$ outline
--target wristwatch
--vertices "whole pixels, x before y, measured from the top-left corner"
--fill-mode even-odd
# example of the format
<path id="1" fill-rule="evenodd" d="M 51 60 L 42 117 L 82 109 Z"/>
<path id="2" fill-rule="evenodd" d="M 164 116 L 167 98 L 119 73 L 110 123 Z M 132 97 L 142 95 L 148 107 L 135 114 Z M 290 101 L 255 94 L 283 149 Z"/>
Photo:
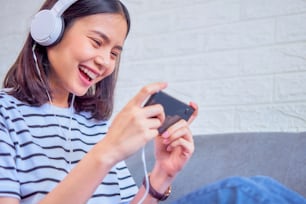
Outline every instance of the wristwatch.
<path id="1" fill-rule="evenodd" d="M 167 199 L 171 193 L 172 188 L 170 185 L 164 194 L 162 194 L 155 190 L 152 186 L 150 180 L 150 175 L 148 176 L 149 186 L 149 194 L 154 198 L 160 201 L 163 201 Z M 143 184 L 146 189 L 146 179 L 144 176 L 143 183 Z"/>

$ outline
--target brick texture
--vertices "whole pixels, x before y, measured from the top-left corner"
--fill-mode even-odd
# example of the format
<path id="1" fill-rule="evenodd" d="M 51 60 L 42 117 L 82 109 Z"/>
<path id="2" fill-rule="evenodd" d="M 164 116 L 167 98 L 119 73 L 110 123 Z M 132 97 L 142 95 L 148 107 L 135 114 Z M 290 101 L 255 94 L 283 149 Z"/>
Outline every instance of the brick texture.
<path id="1" fill-rule="evenodd" d="M 165 0 L 146 1 L 142 0 L 124 0 L 131 13 L 132 23 L 131 32 L 127 40 L 122 58 L 116 96 L 116 105 L 115 112 L 119 111 L 130 98 L 134 96 L 143 85 L 157 81 L 166 81 L 170 84 L 166 91 L 185 101 L 196 101 L 200 108 L 199 117 L 192 125 L 193 134 L 203 134 L 233 132 L 288 131 L 293 132 L 306 131 L 306 26 L 305 22 L 306 14 L 306 1 L 297 0 Z M 31 0 L 31 7 L 27 1 L 10 0 L 4 3 L 1 15 L 0 26 L 4 28 L 0 34 L 0 40 L 2 47 L 0 51 L 0 70 L 2 78 L 9 66 L 15 59 L 24 40 L 31 16 L 43 0 Z"/>

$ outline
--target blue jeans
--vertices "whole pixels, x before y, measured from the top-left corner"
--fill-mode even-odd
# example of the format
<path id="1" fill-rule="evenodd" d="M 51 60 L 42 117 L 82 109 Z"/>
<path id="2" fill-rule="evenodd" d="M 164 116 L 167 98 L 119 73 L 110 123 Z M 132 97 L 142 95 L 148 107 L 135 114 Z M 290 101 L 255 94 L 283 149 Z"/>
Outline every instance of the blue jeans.
<path id="1" fill-rule="evenodd" d="M 269 204 L 306 204 L 306 199 L 297 193 L 287 188 L 276 181 L 268 177 L 258 176 L 256 177 L 247 178 L 241 177 L 232 177 L 201 188 L 193 192 L 188 194 L 180 199 L 174 202 L 173 204 Z"/>

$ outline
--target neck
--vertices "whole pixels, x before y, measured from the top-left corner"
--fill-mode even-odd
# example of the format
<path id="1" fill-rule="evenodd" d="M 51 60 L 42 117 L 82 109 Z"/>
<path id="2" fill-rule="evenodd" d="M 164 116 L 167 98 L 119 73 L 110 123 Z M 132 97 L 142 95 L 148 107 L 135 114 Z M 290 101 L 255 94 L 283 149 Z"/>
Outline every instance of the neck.
<path id="1" fill-rule="evenodd" d="M 51 103 L 52 105 L 63 108 L 68 108 L 69 107 L 68 102 L 68 96 L 67 98 L 59 100 L 55 98 L 54 97 Z"/>

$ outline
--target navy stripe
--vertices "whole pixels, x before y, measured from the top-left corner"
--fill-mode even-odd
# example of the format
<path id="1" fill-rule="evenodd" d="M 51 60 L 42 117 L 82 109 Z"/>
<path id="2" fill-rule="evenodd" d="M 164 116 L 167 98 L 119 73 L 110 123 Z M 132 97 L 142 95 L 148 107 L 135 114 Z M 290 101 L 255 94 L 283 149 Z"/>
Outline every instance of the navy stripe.
<path id="1" fill-rule="evenodd" d="M 25 184 L 40 183 L 47 181 L 51 181 L 57 183 L 59 183 L 61 181 L 56 179 L 50 178 L 44 178 L 44 179 L 29 181 L 23 182 L 21 183 L 22 185 Z"/>
<path id="2" fill-rule="evenodd" d="M 0 153 L 0 156 L 4 156 L 2 157 L 9 156 L 13 156 L 9 153 Z"/>
<path id="3" fill-rule="evenodd" d="M 122 200 L 125 200 L 130 199 L 134 197 L 135 197 L 136 194 L 131 194 L 130 196 L 122 197 Z"/>
<path id="4" fill-rule="evenodd" d="M 3 143 L 13 149 L 15 149 L 13 145 L 10 144 L 5 141 L 0 139 L 0 143 Z"/>
<path id="5" fill-rule="evenodd" d="M 129 176 L 122 177 L 118 177 L 118 180 L 124 180 L 132 177 L 130 176 L 132 175 L 127 175 Z"/>
<path id="6" fill-rule="evenodd" d="M 116 169 L 120 171 L 123 170 L 127 169 L 127 166 L 122 166 L 124 167 L 117 167 Z"/>
<path id="7" fill-rule="evenodd" d="M 56 135 L 52 134 L 52 135 L 36 136 L 33 135 L 34 138 L 41 139 L 56 138 L 58 138 L 64 141 L 68 140 L 66 138 L 59 135 Z M 91 146 L 97 144 L 93 142 L 91 143 L 85 141 L 80 138 L 72 138 L 71 142 L 72 141 L 78 141 L 84 144 Z M 104 133 L 98 133 L 102 135 Z"/>
<path id="8" fill-rule="evenodd" d="M 15 170 L 15 167 L 11 166 L 1 166 L 0 164 L 0 169 L 3 168 L 1 169 L 8 170 Z"/>
<path id="9" fill-rule="evenodd" d="M 116 175 L 117 175 L 117 173 L 113 171 L 111 171 L 107 174 Z"/>
<path id="10" fill-rule="evenodd" d="M 68 127 L 66 126 L 60 125 L 57 123 L 47 123 L 49 124 L 41 125 L 29 125 L 29 128 L 34 128 L 32 129 L 38 128 L 40 129 L 45 128 L 49 128 L 56 127 L 66 129 L 68 130 Z"/>
<path id="11" fill-rule="evenodd" d="M 0 178 L 0 181 L 9 181 L 17 183 L 20 183 L 18 181 L 10 178 Z"/>
<path id="12" fill-rule="evenodd" d="M 66 141 L 66 138 L 62 136 L 54 134 L 50 134 L 52 135 L 42 135 L 37 136 L 35 135 L 31 135 L 35 138 L 40 139 L 56 138 L 63 139 L 61 140 Z"/>
<path id="13" fill-rule="evenodd" d="M 1 128 L 0 127 L 0 131 L 4 133 L 7 133 L 6 130 L 5 130 Z"/>
<path id="14" fill-rule="evenodd" d="M 103 182 L 99 185 L 115 186 L 120 184 L 117 183 L 119 182 Z"/>
<path id="15" fill-rule="evenodd" d="M 21 199 L 25 199 L 29 197 L 31 197 L 37 194 L 41 194 L 45 195 L 49 193 L 50 192 L 44 191 L 37 191 L 33 192 L 29 194 L 22 196 Z"/>
<path id="16" fill-rule="evenodd" d="M 25 118 L 38 117 L 46 118 L 47 117 L 52 117 L 52 118 L 56 117 L 60 118 L 64 118 L 68 120 L 70 120 L 70 116 L 65 115 L 53 114 L 23 114 L 24 119 Z M 78 124 L 87 128 L 99 127 L 100 126 L 102 127 L 107 125 L 107 123 L 102 123 L 100 124 L 98 123 L 90 125 L 86 125 L 85 123 L 82 123 L 74 118 L 72 118 L 72 120 L 78 123 Z M 75 114 L 86 118 L 86 120 L 89 120 L 89 118 L 87 118 L 84 116 L 80 114 Z"/>
<path id="17" fill-rule="evenodd" d="M 0 128 L 0 130 L 1 132 L 6 133 L 6 131 L 4 129 Z"/>
<path id="18" fill-rule="evenodd" d="M 70 162 L 63 157 L 51 157 L 46 155 L 42 153 L 38 153 L 36 154 L 32 154 L 25 157 L 21 157 L 19 154 L 16 158 L 21 160 L 24 161 L 32 158 L 39 157 L 45 157 L 53 160 L 57 160 L 60 161 L 60 160 L 64 161 L 68 164 Z"/>
<path id="19" fill-rule="evenodd" d="M 13 120 L 11 121 L 15 123 L 16 122 L 20 121 L 24 121 L 24 119 L 20 117 L 18 117 L 10 120 Z"/>
<path id="20" fill-rule="evenodd" d="M 112 194 L 95 194 L 92 196 L 93 198 L 100 197 L 111 197 L 120 196 L 120 194 L 118 193 L 114 193 Z"/>
<path id="21" fill-rule="evenodd" d="M 79 159 L 72 161 L 67 160 L 65 157 L 51 157 L 44 154 L 33 154 L 25 157 L 21 157 L 19 154 L 16 158 L 17 159 L 21 159 L 19 160 L 25 161 L 32 158 L 39 157 L 43 157 L 47 158 L 51 160 L 60 161 L 65 161 L 66 164 L 70 164 L 68 163 L 72 162 L 70 163 L 75 164 L 79 162 L 80 161 Z M 71 151 L 66 150 L 67 153 Z M 82 152 L 86 153 L 85 152 L 84 149 Z M 75 152 L 77 151 L 72 151 Z"/>
<path id="22" fill-rule="evenodd" d="M 9 107 L 4 107 L 6 111 L 7 110 L 9 111 L 15 109 L 15 106 L 7 106 Z"/>
<path id="23" fill-rule="evenodd" d="M 18 195 L 16 196 L 20 197 L 20 194 L 18 192 L 10 191 L 0 191 L 0 194 L 5 194 Z"/>
<path id="24" fill-rule="evenodd" d="M 27 129 L 22 129 L 18 131 L 16 131 L 16 133 L 18 135 L 20 135 L 24 133 L 29 133 L 31 132 Z M 15 130 L 13 130 L 14 132 L 15 132 Z"/>
<path id="25" fill-rule="evenodd" d="M 27 173 L 34 171 L 44 169 L 48 169 L 46 168 L 51 169 L 52 169 L 60 171 L 67 173 L 69 172 L 65 169 L 52 166 L 48 165 L 43 165 L 41 166 L 37 166 L 33 168 L 24 170 L 20 169 L 17 169 L 18 172 Z"/>
<path id="26" fill-rule="evenodd" d="M 48 128 L 53 127 L 62 128 L 67 130 L 70 128 L 66 126 L 60 126 L 57 124 L 48 124 L 46 125 L 33 125 L 28 127 L 35 129 L 36 128 L 40 129 L 43 128 Z M 91 137 L 95 136 L 104 135 L 107 133 L 105 132 L 101 132 L 91 133 L 91 134 L 83 132 L 78 128 L 71 128 L 71 132 L 76 131 L 74 132 L 78 132 L 85 136 Z M 24 132 L 29 132 L 29 130 L 21 130 L 16 134 L 20 134 Z"/>
<path id="27" fill-rule="evenodd" d="M 125 187 L 121 187 L 120 190 L 124 190 L 134 187 L 136 187 L 136 184 L 133 184 Z"/>
<path id="28" fill-rule="evenodd" d="M 5 128 L 6 126 L 5 127 L 4 123 L 0 122 L 1 127 Z M 1 112 L 0 111 L 0 113 L 1 113 Z"/>
<path id="29" fill-rule="evenodd" d="M 83 140 L 79 138 L 73 138 L 72 141 L 78 141 L 84 144 L 91 146 L 95 145 L 97 143 L 92 143 L 86 142 Z"/>

